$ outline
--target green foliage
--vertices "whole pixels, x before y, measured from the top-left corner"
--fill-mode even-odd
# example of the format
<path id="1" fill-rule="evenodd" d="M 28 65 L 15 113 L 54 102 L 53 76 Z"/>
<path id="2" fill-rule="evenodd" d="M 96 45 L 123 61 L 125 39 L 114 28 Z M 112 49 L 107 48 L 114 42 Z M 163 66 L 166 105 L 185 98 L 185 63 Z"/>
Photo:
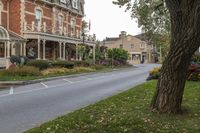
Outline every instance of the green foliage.
<path id="1" fill-rule="evenodd" d="M 123 49 L 119 48 L 115 48 L 111 49 L 108 49 L 108 58 L 113 58 L 111 59 L 118 60 L 127 61 L 129 57 L 129 56 L 128 52 Z"/>
<path id="2" fill-rule="evenodd" d="M 187 82 L 185 91 L 184 92 L 183 103 L 183 107 L 187 109 L 188 108 L 187 112 L 180 115 L 162 115 L 158 113 L 153 113 L 149 111 L 149 105 L 154 92 L 155 91 L 156 83 L 155 81 L 150 81 L 127 91 L 117 95 L 101 101 L 97 103 L 68 114 L 60 117 L 56 119 L 41 125 L 38 127 L 30 130 L 25 133 L 52 133 L 50 132 L 59 133 L 152 133 L 198 133 L 200 130 L 199 124 L 200 122 L 200 113 L 199 109 L 200 101 L 200 83 L 196 82 Z"/>
<path id="3" fill-rule="evenodd" d="M 43 76 L 48 76 L 63 75 L 67 75 L 76 73 L 91 72 L 95 71 L 95 69 L 87 67 L 76 67 L 72 69 L 64 68 L 51 68 L 44 70 L 41 72 Z"/>
<path id="4" fill-rule="evenodd" d="M 51 63 L 52 68 L 53 67 L 60 67 L 67 68 L 71 69 L 74 68 L 74 63 L 72 62 L 70 62 L 62 60 L 58 60 Z"/>
<path id="5" fill-rule="evenodd" d="M 40 69 L 41 70 L 42 70 L 46 69 L 50 66 L 48 61 L 44 60 L 31 60 L 25 65 L 29 66 L 33 66 Z"/>
<path id="6" fill-rule="evenodd" d="M 2 71 L 0 71 L 0 75 L 3 76 L 8 76 L 12 77 L 21 76 L 21 77 L 28 76 L 39 76 L 40 74 L 40 73 L 39 69 L 31 66 L 23 66 L 21 67 L 17 67 L 9 69 Z"/>
<path id="7" fill-rule="evenodd" d="M 192 59 L 191 60 L 191 61 L 196 62 L 200 62 L 200 54 L 196 55 L 197 54 L 193 55 Z"/>
<path id="8" fill-rule="evenodd" d="M 90 62 L 88 61 L 72 61 L 76 67 L 81 67 L 79 66 L 86 67 L 90 66 Z"/>
<path id="9" fill-rule="evenodd" d="M 10 62 L 13 64 L 20 64 L 21 62 L 20 57 L 18 56 L 13 56 L 13 54 L 10 58 Z"/>
<path id="10" fill-rule="evenodd" d="M 20 65 L 18 64 L 23 65 L 27 64 L 28 60 L 29 61 L 28 57 L 24 56 L 13 56 L 13 54 L 10 58 L 10 62 L 13 64 Z"/>
<path id="11" fill-rule="evenodd" d="M 168 53 L 169 49 L 171 34 L 170 35 L 171 28 L 170 23 L 171 25 L 169 12 L 163 0 L 115 0 L 113 3 L 122 7 L 122 6 L 126 7 L 126 10 L 130 10 L 132 14 L 132 17 L 136 18 L 138 22 L 138 26 L 142 28 L 142 29 L 145 34 L 147 40 L 153 44 L 157 46 L 157 48 L 162 47 L 162 56 L 165 58 Z"/>

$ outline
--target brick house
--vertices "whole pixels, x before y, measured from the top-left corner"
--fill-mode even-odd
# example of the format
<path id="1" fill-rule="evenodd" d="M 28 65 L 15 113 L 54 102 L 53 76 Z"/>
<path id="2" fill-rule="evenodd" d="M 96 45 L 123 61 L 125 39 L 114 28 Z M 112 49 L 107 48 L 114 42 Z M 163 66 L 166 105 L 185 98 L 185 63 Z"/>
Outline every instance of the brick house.
<path id="1" fill-rule="evenodd" d="M 5 65 L 11 55 L 28 56 L 29 58 L 44 59 L 54 59 L 73 60 L 78 59 L 78 54 L 76 48 L 78 44 L 82 43 L 83 37 L 81 36 L 82 20 L 84 13 L 84 0 L 0 0 L 0 67 Z M 88 45 L 94 48 L 95 46 L 94 39 L 90 40 L 86 40 L 84 44 Z"/>
<path id="2" fill-rule="evenodd" d="M 144 39 L 142 39 L 138 36 L 127 35 L 125 31 L 122 31 L 119 37 L 108 38 L 108 36 L 102 43 L 102 45 L 106 46 L 108 49 L 117 48 L 121 48 L 127 51 L 130 55 L 130 57 L 128 61 L 131 64 L 150 63 L 155 63 L 156 59 L 155 53 L 155 49 L 154 45 L 148 44 L 146 40 Z"/>

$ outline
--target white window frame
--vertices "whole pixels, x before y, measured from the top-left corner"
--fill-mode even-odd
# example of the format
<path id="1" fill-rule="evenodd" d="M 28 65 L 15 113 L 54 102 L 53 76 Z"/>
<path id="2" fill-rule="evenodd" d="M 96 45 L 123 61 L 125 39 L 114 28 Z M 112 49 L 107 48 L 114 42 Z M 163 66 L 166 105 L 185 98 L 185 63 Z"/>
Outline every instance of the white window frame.
<path id="1" fill-rule="evenodd" d="M 61 14 L 59 15 L 58 16 L 58 20 L 59 30 L 62 31 L 63 29 L 64 20 L 64 16 Z"/>
<path id="2" fill-rule="evenodd" d="M 123 49 L 123 44 L 120 44 L 119 48 Z"/>
<path id="3" fill-rule="evenodd" d="M 141 42 L 140 47 L 141 48 L 146 48 L 146 43 L 145 42 Z M 144 45 L 144 46 L 143 47 L 143 45 Z"/>
<path id="4" fill-rule="evenodd" d="M 70 22 L 71 24 L 71 35 L 75 35 L 75 29 L 76 25 L 76 21 L 73 17 L 73 20 L 72 18 Z"/>
<path id="5" fill-rule="evenodd" d="M 2 24 L 1 13 L 3 10 L 3 4 L 0 0 L 0 26 Z"/>
<path id="6" fill-rule="evenodd" d="M 131 49 L 134 49 L 134 44 L 131 44 Z"/>
<path id="7" fill-rule="evenodd" d="M 78 0 L 72 0 L 72 6 L 73 8 L 78 9 Z"/>
<path id="8" fill-rule="evenodd" d="M 37 27 L 38 31 L 42 30 L 41 29 L 42 21 L 42 9 L 40 8 L 36 8 L 35 11 L 35 24 Z M 41 12 L 40 13 L 40 17 L 39 20 L 41 21 L 37 21 L 37 11 Z M 39 22 L 39 23 L 38 24 L 38 22 Z"/>

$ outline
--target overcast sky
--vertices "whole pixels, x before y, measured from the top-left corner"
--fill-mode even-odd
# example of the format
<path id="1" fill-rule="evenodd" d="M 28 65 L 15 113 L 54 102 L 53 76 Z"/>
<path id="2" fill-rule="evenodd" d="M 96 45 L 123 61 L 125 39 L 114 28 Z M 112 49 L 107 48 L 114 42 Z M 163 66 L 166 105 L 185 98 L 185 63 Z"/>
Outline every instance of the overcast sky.
<path id="1" fill-rule="evenodd" d="M 141 32 L 141 30 L 139 29 L 137 24 L 135 20 L 131 19 L 130 14 L 131 13 L 125 12 L 124 13 L 124 9 L 120 8 L 117 6 L 112 4 L 112 1 L 114 0 L 85 0 L 85 13 L 86 17 L 84 19 L 89 22 L 90 19 L 91 21 L 91 27 L 90 34 L 96 34 L 97 38 L 97 39 L 102 40 L 106 37 L 115 37 L 119 35 L 120 31 L 127 31 L 127 33 L 133 35 L 140 34 Z"/>

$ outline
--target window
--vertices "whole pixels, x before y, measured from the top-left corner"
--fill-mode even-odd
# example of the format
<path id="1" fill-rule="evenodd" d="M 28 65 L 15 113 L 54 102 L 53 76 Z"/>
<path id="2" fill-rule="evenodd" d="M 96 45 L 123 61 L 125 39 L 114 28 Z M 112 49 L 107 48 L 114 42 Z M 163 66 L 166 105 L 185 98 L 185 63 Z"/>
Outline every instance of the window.
<path id="1" fill-rule="evenodd" d="M 123 48 L 123 46 L 124 45 L 120 44 L 120 48 Z"/>
<path id="2" fill-rule="evenodd" d="M 0 2 L 0 26 L 1 24 L 1 13 L 3 9 L 3 5 L 1 1 Z"/>
<path id="3" fill-rule="evenodd" d="M 37 9 L 35 11 L 36 21 L 36 25 L 38 29 L 39 30 L 40 30 L 41 24 L 41 12 L 42 14 L 41 10 Z"/>
<path id="4" fill-rule="evenodd" d="M 131 44 L 131 49 L 134 49 L 134 44 Z"/>
<path id="5" fill-rule="evenodd" d="M 73 36 L 75 33 L 75 29 L 76 23 L 75 19 L 72 19 L 71 22 L 71 35 Z"/>
<path id="6" fill-rule="evenodd" d="M 61 32 L 63 28 L 63 16 L 61 15 L 58 16 L 59 29 Z"/>
<path id="7" fill-rule="evenodd" d="M 78 0 L 72 0 L 72 6 L 73 8 L 78 9 Z"/>
<path id="8" fill-rule="evenodd" d="M 144 42 L 142 42 L 140 46 L 140 48 L 145 48 L 146 47 L 146 43 Z"/>

